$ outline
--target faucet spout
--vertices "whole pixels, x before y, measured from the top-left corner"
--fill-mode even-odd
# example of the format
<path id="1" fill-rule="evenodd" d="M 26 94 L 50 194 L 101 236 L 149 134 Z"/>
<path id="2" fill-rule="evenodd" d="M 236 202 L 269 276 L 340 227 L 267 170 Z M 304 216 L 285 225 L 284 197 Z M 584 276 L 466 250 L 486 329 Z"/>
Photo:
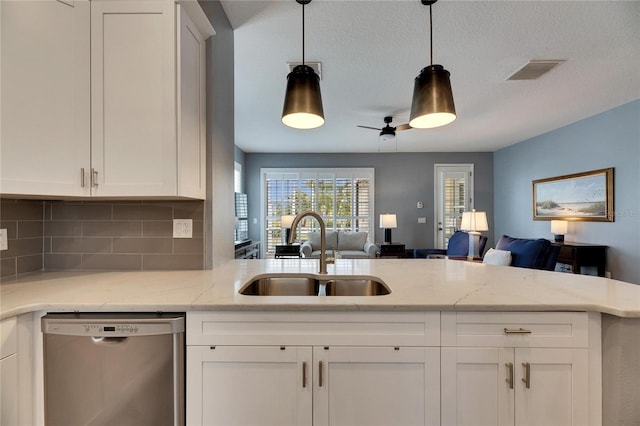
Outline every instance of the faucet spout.
<path id="1" fill-rule="evenodd" d="M 288 243 L 291 244 L 295 241 L 297 232 L 297 227 L 300 221 L 305 217 L 310 216 L 315 218 L 318 222 L 320 226 L 320 237 L 321 243 L 320 252 L 320 274 L 327 274 L 326 244 L 326 226 L 322 218 L 318 213 L 308 210 L 309 211 L 304 211 L 296 215 L 292 223 L 291 227 L 291 231 Z"/>

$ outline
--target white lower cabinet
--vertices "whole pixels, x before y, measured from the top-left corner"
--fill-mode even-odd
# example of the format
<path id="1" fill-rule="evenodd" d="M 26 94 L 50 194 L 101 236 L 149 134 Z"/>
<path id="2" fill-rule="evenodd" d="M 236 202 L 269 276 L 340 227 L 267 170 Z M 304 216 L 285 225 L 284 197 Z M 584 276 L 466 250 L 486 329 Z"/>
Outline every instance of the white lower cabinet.
<path id="1" fill-rule="evenodd" d="M 588 420 L 588 366 L 586 349 L 530 348 L 457 348 L 447 347 L 442 349 L 442 425 L 449 425 L 585 425 L 590 424 Z"/>

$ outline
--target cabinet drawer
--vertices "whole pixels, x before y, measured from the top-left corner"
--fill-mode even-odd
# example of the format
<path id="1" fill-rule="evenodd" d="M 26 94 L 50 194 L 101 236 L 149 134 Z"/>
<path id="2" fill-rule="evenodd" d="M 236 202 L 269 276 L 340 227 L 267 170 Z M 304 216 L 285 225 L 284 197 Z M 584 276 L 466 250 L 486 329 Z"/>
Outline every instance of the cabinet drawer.
<path id="1" fill-rule="evenodd" d="M 442 325 L 442 346 L 498 347 L 588 347 L 588 314 L 583 312 L 536 312 L 524 313 L 502 312 L 443 312 L 441 317 Z"/>
<path id="2" fill-rule="evenodd" d="M 2 359 L 13 354 L 17 352 L 17 325 L 16 318 L 15 317 L 4 320 L 0 322 L 0 359 Z"/>
<path id="3" fill-rule="evenodd" d="M 355 313 L 333 312 L 302 313 L 297 312 L 187 312 L 187 345 L 285 345 L 386 346 L 440 346 L 440 312 L 384 313 L 373 313 L 359 312 Z"/>

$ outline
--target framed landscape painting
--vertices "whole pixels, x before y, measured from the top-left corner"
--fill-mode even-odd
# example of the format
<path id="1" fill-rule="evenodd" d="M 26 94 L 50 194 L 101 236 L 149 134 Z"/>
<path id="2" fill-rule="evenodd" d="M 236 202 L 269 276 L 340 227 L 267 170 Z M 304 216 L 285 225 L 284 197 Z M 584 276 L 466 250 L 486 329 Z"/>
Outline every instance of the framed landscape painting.
<path id="1" fill-rule="evenodd" d="M 537 180 L 532 181 L 533 189 L 533 220 L 565 220 L 588 221 L 614 221 L 613 206 L 613 168 L 607 168 L 598 170 Z"/>

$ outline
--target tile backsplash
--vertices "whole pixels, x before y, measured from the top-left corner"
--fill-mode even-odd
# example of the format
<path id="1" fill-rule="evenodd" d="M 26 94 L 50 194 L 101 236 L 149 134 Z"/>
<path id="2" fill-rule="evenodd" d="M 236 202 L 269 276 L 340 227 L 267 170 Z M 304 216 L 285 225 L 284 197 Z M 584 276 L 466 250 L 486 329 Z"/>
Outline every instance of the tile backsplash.
<path id="1" fill-rule="evenodd" d="M 36 270 L 150 270 L 173 269 L 204 269 L 204 201 L 44 201 L 3 200 L 0 217 L 4 228 L 7 223 L 10 250 L 2 252 L 2 278 Z M 173 239 L 173 219 L 193 219 L 193 239 Z M 18 251 L 11 251 L 12 246 Z"/>

